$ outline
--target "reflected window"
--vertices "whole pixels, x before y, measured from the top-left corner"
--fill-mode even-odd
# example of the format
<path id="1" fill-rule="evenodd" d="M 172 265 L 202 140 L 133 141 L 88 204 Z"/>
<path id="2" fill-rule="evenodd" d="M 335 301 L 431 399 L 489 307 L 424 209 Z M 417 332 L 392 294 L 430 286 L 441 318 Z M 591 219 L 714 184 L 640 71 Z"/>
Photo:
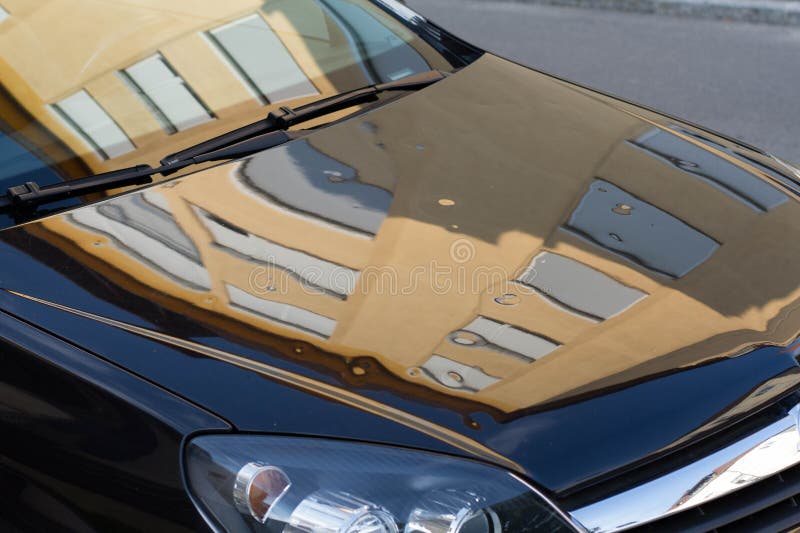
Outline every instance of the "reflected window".
<path id="1" fill-rule="evenodd" d="M 43 186 L 57 183 L 62 181 L 61 175 L 57 172 L 57 168 L 36 155 L 35 149 L 26 142 L 24 137 L 20 135 L 8 135 L 2 132 L 10 129 L 4 121 L 0 120 L 0 190 L 5 191 L 10 187 L 28 181 L 33 181 Z M 79 200 L 72 198 L 49 204 L 49 208 L 57 209 L 72 206 L 79 204 Z M 6 227 L 14 224 L 14 218 L 9 212 L 0 213 L 0 227 Z"/>
<path id="2" fill-rule="evenodd" d="M 697 145 L 669 132 L 657 128 L 653 128 L 630 143 L 635 146 L 681 170 L 699 178 L 753 209 L 759 211 L 768 211 L 788 200 L 787 196 L 772 185 L 733 163 Z M 697 140 L 714 148 L 728 152 L 724 147 L 693 135 Z M 692 135 L 684 130 L 676 130 L 685 135 Z"/>
<path id="3" fill-rule="evenodd" d="M 436 354 L 429 359 L 420 368 L 426 377 L 448 388 L 473 393 L 478 392 L 489 386 L 499 382 L 499 378 L 487 374 L 481 369 L 477 367 L 472 367 Z"/>
<path id="4" fill-rule="evenodd" d="M 156 54 L 120 72 L 121 76 L 145 103 L 168 133 L 174 133 L 211 120 L 213 116 L 193 91 L 164 58 L 161 54 Z"/>
<path id="5" fill-rule="evenodd" d="M 768 175 L 792 188 L 796 188 L 797 180 L 793 177 L 789 177 L 778 171 L 750 157 L 728 147 L 722 145 L 704 136 L 697 133 L 678 126 L 672 126 L 669 128 L 689 136 L 703 143 L 714 147 L 749 165 L 753 166 Z"/>
<path id="6" fill-rule="evenodd" d="M 413 74 L 430 70 L 431 66 L 413 43 L 420 42 L 413 32 L 370 2 L 363 0 L 271 0 L 264 3 L 262 9 L 275 25 L 273 29 L 282 37 L 290 36 L 301 41 L 321 71 L 327 74 L 340 90 L 371 84 L 389 81 Z"/>
<path id="7" fill-rule="evenodd" d="M 797 189 L 798 179 L 792 175 L 788 175 L 781 173 L 759 161 L 743 154 L 728 150 L 732 155 L 738 159 L 756 168 L 765 174 L 770 176 L 776 180 L 782 183 L 791 189 L 795 190 Z"/>
<path id="8" fill-rule="evenodd" d="M 460 330 L 452 333 L 448 337 L 450 341 L 461 346 L 472 348 L 488 348 L 527 362 L 532 362 L 545 356 L 558 348 L 560 344 L 525 330 L 484 317 L 480 316 Z"/>
<path id="9" fill-rule="evenodd" d="M 566 224 L 566 229 L 583 237 L 608 250 L 655 272 L 676 279 L 682 277 L 711 257 L 720 245 L 717 241 L 668 213 L 638 198 L 606 181 L 597 179 L 593 182 Z"/>
<path id="10" fill-rule="evenodd" d="M 0 22 L 2 22 L 6 19 L 7 19 L 9 15 L 7 11 L 1 6 L 0 7 Z"/>
<path id="11" fill-rule="evenodd" d="M 305 96 L 314 96 L 320 94 L 300 68 L 283 43 L 260 15 L 254 14 L 212 30 L 208 33 L 209 37 L 232 67 L 245 81 L 259 98 L 266 103 L 273 103 Z"/>
<path id="12" fill-rule="evenodd" d="M 256 191 L 267 201 L 300 217 L 344 231 L 371 238 L 377 233 L 390 208 L 393 198 L 392 193 L 380 187 L 359 181 L 354 169 L 320 152 L 303 139 L 255 155 L 244 163 L 241 172 L 244 183 Z"/>
<path id="13" fill-rule="evenodd" d="M 166 201 L 160 193 L 149 191 L 143 195 L 123 196 L 117 199 L 75 211 L 70 217 L 74 222 L 110 237 L 120 249 L 186 287 L 197 290 L 207 290 L 211 288 L 211 282 L 194 242 L 187 236 L 168 210 Z"/>
<path id="14" fill-rule="evenodd" d="M 417 51 L 410 47 L 397 35 L 360 5 L 349 0 L 317 0 L 344 33 L 354 57 L 359 58 L 361 67 L 367 79 L 372 83 L 391 81 L 429 70 L 430 67 Z"/>
<path id="15" fill-rule="evenodd" d="M 289 248 L 252 234 L 225 221 L 195 206 L 195 211 L 213 238 L 215 245 L 234 255 L 241 256 L 267 265 L 276 267 L 296 278 L 308 289 L 344 299 L 353 292 L 360 272 L 338 264 L 333 263 L 298 250 Z"/>
<path id="16" fill-rule="evenodd" d="M 643 292 L 627 286 L 600 272 L 575 260 L 548 251 L 537 255 L 518 279 L 522 283 L 538 290 L 540 294 L 566 308 L 590 319 L 604 320 L 624 311 L 648 295 Z"/>
<path id="17" fill-rule="evenodd" d="M 82 138 L 102 159 L 110 159 L 132 151 L 136 148 L 129 138 L 97 102 L 84 89 L 53 105 L 52 108 L 74 132 L 78 136 Z"/>
<path id="18" fill-rule="evenodd" d="M 227 283 L 226 287 L 231 305 L 235 308 L 249 312 L 280 325 L 285 326 L 326 339 L 332 335 L 336 326 L 335 320 L 313 312 L 290 304 L 262 299 Z"/>

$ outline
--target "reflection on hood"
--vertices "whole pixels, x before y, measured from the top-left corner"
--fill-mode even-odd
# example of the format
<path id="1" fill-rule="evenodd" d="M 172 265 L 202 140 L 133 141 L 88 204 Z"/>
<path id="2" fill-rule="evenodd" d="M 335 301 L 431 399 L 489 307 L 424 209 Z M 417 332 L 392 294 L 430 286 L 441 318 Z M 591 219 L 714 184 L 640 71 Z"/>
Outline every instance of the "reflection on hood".
<path id="1" fill-rule="evenodd" d="M 101 261 L 109 281 L 136 293 L 158 294 L 152 305 L 167 306 L 199 324 L 220 323 L 215 330 L 230 342 L 269 347 L 278 339 L 308 342 L 335 359 L 371 358 L 393 376 L 392 386 L 410 396 L 422 388 L 448 402 L 482 404 L 509 417 L 720 358 L 735 357 L 762 343 L 788 345 L 800 331 L 800 291 L 792 268 L 800 259 L 796 238 L 800 208 L 777 172 L 687 127 L 620 109 L 616 104 L 586 97 L 580 90 L 489 56 L 430 88 L 264 153 L 13 230 L 52 242 L 81 265 Z M 37 292 L 19 274 L 3 274 L 19 292 Z M 310 364 L 303 354 L 281 351 L 281 356 L 301 364 Z M 547 102 L 531 98 L 530 94 L 548 94 Z M 64 306 L 81 307 L 81 302 L 60 301 Z"/>

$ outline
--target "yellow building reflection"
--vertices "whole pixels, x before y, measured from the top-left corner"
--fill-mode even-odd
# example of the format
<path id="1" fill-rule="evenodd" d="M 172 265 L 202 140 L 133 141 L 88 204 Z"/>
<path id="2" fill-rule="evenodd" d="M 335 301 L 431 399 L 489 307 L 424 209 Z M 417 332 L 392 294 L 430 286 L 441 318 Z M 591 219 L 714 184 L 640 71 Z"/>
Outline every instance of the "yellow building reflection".
<path id="1" fill-rule="evenodd" d="M 365 383 L 381 378 L 403 393 L 484 404 L 509 416 L 580 394 L 589 394 L 716 358 L 739 354 L 761 343 L 786 345 L 800 333 L 800 292 L 792 266 L 800 260 L 797 238 L 800 207 L 781 184 L 781 177 L 693 130 L 598 97 L 489 55 L 420 93 L 249 158 L 27 226 L 26 232 L 49 241 L 116 284 L 232 337 L 279 348 L 288 358 L 309 358 L 294 346 L 311 346 L 343 363 L 365 358 L 379 362 L 392 376 L 374 375 L 368 367 L 353 372 Z M 211 2 L 201 4 L 168 45 L 136 43 L 141 55 L 114 53 L 115 60 L 77 55 L 86 77 L 55 89 L 30 72 L 29 89 L 41 101 L 39 113 L 83 86 L 110 113 L 140 154 L 161 154 L 217 132 L 225 116 L 225 129 L 269 108 L 254 98 L 219 93 L 219 78 L 237 79 L 209 38 L 225 42 L 226 25 L 254 19 L 271 27 L 302 72 L 291 89 L 298 102 L 335 92 L 340 83 L 327 76 L 308 32 L 337 31 L 333 14 L 320 10 L 319 26 L 299 27 L 293 13 L 317 2 L 297 0 L 260 4 L 230 2 L 224 17 Z M 116 72 L 146 59 L 157 64 L 164 57 L 197 95 L 209 116 L 169 135 L 154 116 L 129 123 L 125 108 L 145 105 Z M 109 163 L 92 159 L 55 115 L 42 120 L 97 169 Z M 428 68 L 440 62 L 424 44 L 403 36 Z M 62 5 L 54 1 L 41 16 Z"/>
<path id="2" fill-rule="evenodd" d="M 8 127 L 59 166 L 64 179 L 146 163 L 156 165 L 163 156 L 263 117 L 281 105 L 296 106 L 349 89 L 395 79 L 431 69 L 452 69 L 449 63 L 402 24 L 368 2 L 339 0 L 233 0 L 229 2 L 202 0 L 95 2 L 4 0 L 7 16 L 0 24 L 0 75 L 6 83 L 0 97 L 3 110 L 0 120 L 6 123 L 14 110 L 30 117 L 26 128 L 14 123 Z"/>

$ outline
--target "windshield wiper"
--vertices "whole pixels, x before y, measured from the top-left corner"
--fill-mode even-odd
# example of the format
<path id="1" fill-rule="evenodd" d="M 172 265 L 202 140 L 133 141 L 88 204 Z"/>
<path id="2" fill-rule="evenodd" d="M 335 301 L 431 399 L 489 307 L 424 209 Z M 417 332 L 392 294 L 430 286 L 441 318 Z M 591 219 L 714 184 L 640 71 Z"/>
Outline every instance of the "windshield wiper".
<path id="1" fill-rule="evenodd" d="M 277 111 L 270 112 L 266 118 L 220 135 L 165 157 L 160 162 L 165 167 L 179 166 L 182 162 L 212 150 L 216 150 L 255 136 L 276 131 L 285 130 L 292 126 L 364 103 L 377 100 L 381 93 L 392 91 L 410 91 L 422 89 L 445 78 L 446 74 L 437 70 L 432 70 L 393 81 L 352 90 L 296 108 L 282 107 Z"/>
<path id="2" fill-rule="evenodd" d="M 111 190 L 125 186 L 146 184 L 152 182 L 152 176 L 158 174 L 169 175 L 191 165 L 207 162 L 239 158 L 283 144 L 291 140 L 296 136 L 284 130 L 292 126 L 364 103 L 377 100 L 380 94 L 389 91 L 408 91 L 419 90 L 445 78 L 446 74 L 440 71 L 433 70 L 392 81 L 349 91 L 296 108 L 283 107 L 277 112 L 273 111 L 264 119 L 218 136 L 168 156 L 160 161 L 161 167 L 154 168 L 149 165 L 140 165 L 55 184 L 43 186 L 31 181 L 8 188 L 6 195 L 0 197 L 0 212 L 32 213 L 38 206 L 78 196 Z"/>
<path id="3" fill-rule="evenodd" d="M 129 185 L 137 185 L 147 183 L 151 181 L 150 175 L 155 173 L 150 165 L 140 165 L 135 167 L 127 168 L 69 181 L 43 186 L 31 181 L 8 188 L 7 195 L 0 197 L 0 211 L 22 211 L 30 209 L 42 204 L 50 203 L 73 197 L 102 191 Z"/>
<path id="4" fill-rule="evenodd" d="M 11 211 L 18 213 L 32 213 L 38 206 L 82 195 L 106 191 L 125 186 L 146 184 L 152 182 L 152 175 L 170 173 L 189 166 L 206 162 L 239 158 L 289 142 L 295 136 L 283 131 L 278 131 L 260 135 L 232 145 L 188 158 L 175 165 L 154 168 L 149 165 L 142 165 L 108 172 L 74 180 L 43 186 L 31 181 L 8 188 L 6 195 L 0 197 L 0 212 Z"/>

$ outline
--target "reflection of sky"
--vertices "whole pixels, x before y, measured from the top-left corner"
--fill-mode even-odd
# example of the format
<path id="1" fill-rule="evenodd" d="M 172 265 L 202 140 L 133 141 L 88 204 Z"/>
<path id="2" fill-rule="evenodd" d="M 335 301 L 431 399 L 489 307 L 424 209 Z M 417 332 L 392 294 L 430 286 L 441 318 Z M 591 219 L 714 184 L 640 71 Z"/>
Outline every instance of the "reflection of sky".
<path id="1" fill-rule="evenodd" d="M 60 177 L 46 164 L 11 137 L 0 131 L 0 190 L 4 193 L 11 186 L 21 184 L 28 181 L 34 181 L 42 185 L 56 183 L 61 181 Z M 11 217 L 5 214 L 0 214 L 0 228 L 8 226 L 13 224 Z M 78 204 L 77 200 L 71 200 L 48 205 L 53 208 Z"/>

